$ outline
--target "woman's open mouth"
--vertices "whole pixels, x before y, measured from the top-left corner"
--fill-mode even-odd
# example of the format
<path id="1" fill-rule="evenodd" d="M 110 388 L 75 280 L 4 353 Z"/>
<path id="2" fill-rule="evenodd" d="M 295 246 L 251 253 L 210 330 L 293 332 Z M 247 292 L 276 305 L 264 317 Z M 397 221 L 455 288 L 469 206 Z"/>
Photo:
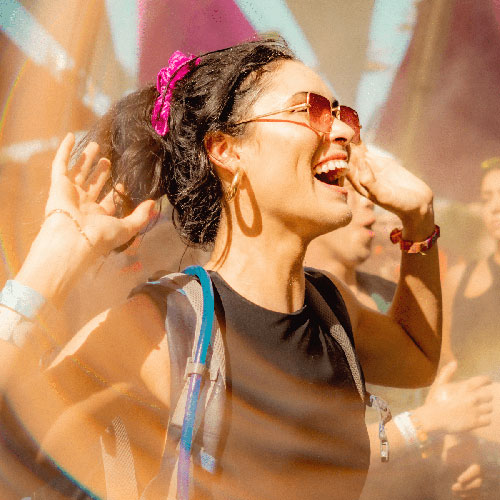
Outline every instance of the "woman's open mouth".
<path id="1" fill-rule="evenodd" d="M 349 168 L 347 162 L 343 160 L 330 160 L 317 165 L 313 170 L 315 178 L 324 183 L 341 187 L 344 185 L 344 180 Z"/>

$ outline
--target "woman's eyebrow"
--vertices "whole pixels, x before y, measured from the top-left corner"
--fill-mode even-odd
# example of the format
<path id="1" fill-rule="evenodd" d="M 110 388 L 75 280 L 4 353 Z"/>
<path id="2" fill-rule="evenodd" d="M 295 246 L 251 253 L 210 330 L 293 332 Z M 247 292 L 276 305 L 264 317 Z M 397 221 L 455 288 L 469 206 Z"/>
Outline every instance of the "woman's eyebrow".
<path id="1" fill-rule="evenodd" d="M 306 103 L 307 99 L 307 92 L 305 91 L 301 91 L 292 95 L 287 101 L 287 105 L 294 105 L 299 104 Z"/>

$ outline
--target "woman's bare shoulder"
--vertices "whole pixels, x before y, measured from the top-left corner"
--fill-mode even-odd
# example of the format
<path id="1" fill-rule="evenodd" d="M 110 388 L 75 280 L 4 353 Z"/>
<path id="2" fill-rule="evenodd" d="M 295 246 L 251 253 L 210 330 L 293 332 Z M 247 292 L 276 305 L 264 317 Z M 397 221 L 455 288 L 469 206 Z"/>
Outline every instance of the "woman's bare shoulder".
<path id="1" fill-rule="evenodd" d="M 152 375 L 161 366 L 168 382 L 169 353 L 166 339 L 163 319 L 157 307 L 150 297 L 144 294 L 137 294 L 120 305 L 102 312 L 87 323 L 64 347 L 53 362 L 50 368 L 53 373 L 62 376 L 84 376 L 89 373 L 98 374 L 97 378 L 110 384 L 126 384 L 141 393 L 152 393 L 163 401 L 168 401 L 168 392 L 164 395 L 165 387 L 158 388 Z M 87 367 L 83 371 L 80 367 Z"/>

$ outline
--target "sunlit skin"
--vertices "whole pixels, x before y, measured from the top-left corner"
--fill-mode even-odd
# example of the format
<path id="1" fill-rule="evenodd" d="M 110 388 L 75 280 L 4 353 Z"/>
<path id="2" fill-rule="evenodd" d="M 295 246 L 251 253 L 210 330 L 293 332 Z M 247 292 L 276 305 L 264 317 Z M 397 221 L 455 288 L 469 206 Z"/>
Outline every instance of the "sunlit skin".
<path id="1" fill-rule="evenodd" d="M 326 267 L 330 272 L 350 286 L 361 301 L 361 299 L 357 292 L 356 268 L 370 257 L 374 234 L 372 227 L 375 221 L 374 206 L 373 202 L 357 193 L 348 181 L 344 184 L 348 191 L 348 204 L 353 214 L 352 220 L 348 225 L 314 239 L 309 246 L 305 264 L 322 269 Z M 367 305 L 375 308 L 375 303 L 369 297 L 370 303 L 362 301 Z"/>

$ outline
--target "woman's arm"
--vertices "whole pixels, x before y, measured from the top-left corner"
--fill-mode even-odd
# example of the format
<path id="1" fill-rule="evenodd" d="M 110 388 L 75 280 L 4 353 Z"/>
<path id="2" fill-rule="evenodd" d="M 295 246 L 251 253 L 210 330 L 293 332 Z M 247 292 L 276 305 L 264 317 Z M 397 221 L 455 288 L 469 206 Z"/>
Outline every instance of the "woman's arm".
<path id="1" fill-rule="evenodd" d="M 437 248 L 435 244 L 425 255 L 419 253 L 413 254 L 402 251 L 400 278 L 392 305 L 386 317 L 364 307 L 353 297 L 347 298 L 346 303 L 352 318 L 357 350 L 368 381 L 377 384 L 405 387 L 415 387 L 430 384 L 434 378 L 439 361 L 441 342 L 442 304 Z M 429 187 L 394 160 L 376 155 L 357 147 L 353 152 L 352 170 L 349 176 L 350 181 L 359 192 L 384 208 L 396 214 L 403 221 L 402 239 L 418 242 L 423 241 L 433 233 L 435 226 L 432 204 L 433 196 Z"/>
<path id="2" fill-rule="evenodd" d="M 74 166 L 69 171 L 68 164 L 75 137 L 69 133 L 59 147 L 53 162 L 49 195 L 45 210 L 46 218 L 12 286 L 6 287 L 2 293 L 0 313 L 5 313 L 5 305 L 21 313 L 18 319 L 22 322 L 23 335 L 18 337 L 2 324 L 1 338 L 17 345 L 32 337 L 36 338 L 35 344 L 40 346 L 40 358 L 54 342 L 60 347 L 71 336 L 62 324 L 57 324 L 57 309 L 64 301 L 68 292 L 93 263 L 132 238 L 147 222 L 154 202 L 149 200 L 142 203 L 127 217 L 120 219 L 114 217 L 116 192 L 112 190 L 106 194 L 102 192 L 110 173 L 110 162 L 104 158 L 97 160 L 99 146 L 90 142 Z"/>
<path id="3" fill-rule="evenodd" d="M 164 329 L 164 321 L 155 305 L 147 295 L 137 295 L 122 305 L 103 312 L 92 320 L 74 336 L 47 369 L 41 369 L 37 349 L 32 349 L 30 341 L 19 349 L 18 362 L 14 364 L 4 394 L 3 420 L 9 422 L 8 415 L 14 415 L 18 425 L 13 427 L 4 423 L 3 430 L 13 441 L 24 440 L 28 435 L 38 457 L 49 457 L 69 474 L 94 492 L 101 493 L 104 484 L 101 468 L 96 469 L 102 458 L 101 442 L 106 443 L 109 427 L 119 418 L 127 432 L 139 484 L 146 484 L 158 469 L 164 438 L 164 415 L 168 412 L 170 392 L 169 379 L 169 354 Z M 110 435 L 111 448 L 107 449 L 110 454 L 114 445 Z"/>
<path id="4" fill-rule="evenodd" d="M 88 324 L 66 345 L 74 332 L 61 330 L 57 325 L 57 307 L 63 303 L 69 290 L 95 261 L 129 240 L 147 223 L 152 201 L 143 202 L 127 217 L 120 219 L 113 216 L 115 209 L 114 191 L 101 195 L 110 171 L 109 161 L 102 158 L 97 162 L 98 146 L 91 142 L 70 171 L 68 164 L 75 138 L 70 133 L 61 143 L 53 162 L 51 184 L 46 210 L 46 218 L 15 281 L 19 286 L 7 287 L 2 295 L 2 310 L 17 315 L 23 326 L 23 336 L 5 335 L 1 344 L 3 369 L 2 388 L 3 395 L 2 428 L 13 442 L 19 441 L 24 454 L 27 440 L 43 454 L 48 454 L 68 470 L 74 470 L 83 477 L 95 470 L 95 460 L 100 460 L 99 437 L 115 414 L 122 415 L 130 425 L 145 426 L 142 433 L 132 433 L 143 441 L 135 447 L 145 456 L 158 458 L 162 441 L 157 436 L 165 431 L 156 413 L 168 403 L 169 357 L 164 338 L 163 320 L 147 296 L 139 296 L 127 302 L 124 306 L 104 312 Z M 71 443 L 85 445 L 89 452 L 75 454 Z M 40 300 L 30 300 L 42 296 L 48 302 L 40 309 Z M 163 377 L 152 376 L 161 364 Z M 155 437 L 149 437 L 151 428 Z"/>

